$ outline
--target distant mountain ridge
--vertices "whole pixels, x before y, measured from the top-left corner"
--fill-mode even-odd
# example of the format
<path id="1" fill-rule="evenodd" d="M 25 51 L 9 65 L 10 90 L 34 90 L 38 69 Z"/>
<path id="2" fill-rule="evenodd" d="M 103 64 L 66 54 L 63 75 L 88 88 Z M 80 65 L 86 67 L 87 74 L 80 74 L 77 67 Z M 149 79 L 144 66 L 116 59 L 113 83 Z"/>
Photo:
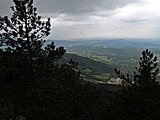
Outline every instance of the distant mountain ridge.
<path id="1" fill-rule="evenodd" d="M 96 38 L 94 39 L 88 39 L 84 40 L 86 39 L 77 40 L 46 40 L 46 44 L 51 43 L 53 41 L 54 41 L 57 46 L 63 46 L 67 48 L 69 46 L 81 45 L 84 46 L 100 46 L 109 47 L 118 46 L 133 47 L 133 45 L 137 47 L 145 49 L 148 48 L 148 49 L 157 48 L 155 49 L 159 48 L 160 44 L 160 39 L 148 39 L 132 38 L 112 38 L 108 39 L 110 38 L 105 39 L 107 38 L 101 39 Z"/>

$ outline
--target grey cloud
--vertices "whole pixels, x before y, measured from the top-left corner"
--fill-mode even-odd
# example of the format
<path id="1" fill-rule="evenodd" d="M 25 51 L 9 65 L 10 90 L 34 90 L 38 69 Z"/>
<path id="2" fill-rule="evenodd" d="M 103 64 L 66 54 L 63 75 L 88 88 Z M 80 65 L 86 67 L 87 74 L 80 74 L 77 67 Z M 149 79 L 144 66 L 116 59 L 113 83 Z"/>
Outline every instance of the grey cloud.
<path id="1" fill-rule="evenodd" d="M 55 16 L 58 14 L 89 14 L 95 11 L 106 9 L 113 9 L 117 7 L 120 7 L 129 3 L 137 1 L 138 0 L 34 0 L 35 6 L 39 7 L 38 8 L 38 12 L 46 16 L 50 15 Z M 9 10 L 9 7 L 14 4 L 13 3 L 12 0 L 0 0 L 0 15 L 6 15 L 10 14 L 11 10 Z"/>
<path id="2" fill-rule="evenodd" d="M 0 15 L 2 16 L 10 14 L 9 15 L 11 14 L 11 12 L 10 6 L 14 5 L 13 4 L 12 0 L 0 0 Z"/>
<path id="3" fill-rule="evenodd" d="M 152 17 L 152 13 L 150 16 L 150 12 L 145 14 L 142 12 L 147 10 L 146 9 L 143 5 L 144 4 L 137 4 L 141 1 L 146 1 L 144 0 L 34 0 L 34 4 L 38 9 L 38 13 L 44 18 L 48 17 L 53 18 L 52 20 L 53 30 L 52 28 L 52 33 L 49 38 L 62 39 L 66 39 L 84 37 L 103 37 L 101 36 L 108 37 L 106 36 L 113 37 L 117 36 L 120 37 L 133 37 L 131 36 L 141 37 L 145 36 L 146 37 L 159 36 L 159 30 L 158 32 L 159 27 L 155 28 L 160 25 L 160 23 L 155 23 L 155 21 L 158 21 L 157 17 L 152 19 L 150 17 Z M 12 0 L 0 0 L 0 17 L 2 14 L 2 16 L 10 14 L 11 10 L 8 8 L 13 4 Z M 131 3 L 135 3 L 139 8 L 144 7 L 143 9 L 136 10 L 137 11 L 135 15 L 131 13 L 126 9 L 125 8 L 124 11 L 118 11 L 124 7 L 130 4 Z M 149 15 L 149 20 L 148 21 L 148 17 Z M 155 13 L 154 11 L 153 9 L 153 13 Z"/>
<path id="4" fill-rule="evenodd" d="M 46 1 L 42 0 L 36 0 L 35 3 L 35 5 L 39 7 L 39 11 L 42 13 L 68 13 L 72 14 L 85 13 L 89 13 L 97 10 L 98 9 L 114 9 L 114 8 L 122 6 L 132 2 L 138 1 L 136 0 L 44 0 Z"/>

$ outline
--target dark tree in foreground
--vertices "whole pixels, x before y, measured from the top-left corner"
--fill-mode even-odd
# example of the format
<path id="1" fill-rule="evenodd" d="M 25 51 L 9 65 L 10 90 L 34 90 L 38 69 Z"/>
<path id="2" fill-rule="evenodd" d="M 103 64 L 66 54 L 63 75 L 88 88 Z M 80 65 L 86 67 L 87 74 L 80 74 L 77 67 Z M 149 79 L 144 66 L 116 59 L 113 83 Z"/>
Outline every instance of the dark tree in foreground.
<path id="1" fill-rule="evenodd" d="M 35 78 L 36 70 L 37 72 L 36 67 L 38 63 L 44 63 L 44 61 L 49 61 L 46 63 L 52 63 L 62 57 L 62 56 L 65 52 L 66 51 L 62 48 L 64 47 L 56 48 L 55 49 L 54 43 L 52 43 L 45 48 L 43 48 L 43 46 L 45 42 L 43 39 L 47 37 L 50 33 L 51 28 L 50 19 L 49 17 L 46 21 L 42 21 L 42 20 L 41 16 L 38 16 L 36 7 L 33 7 L 33 0 L 13 0 L 15 6 L 12 6 L 11 8 L 13 12 L 12 17 L 8 19 L 8 16 L 0 17 L 0 24 L 2 31 L 0 34 L 0 44 L 3 50 L 3 54 L 11 54 L 14 59 L 10 60 L 11 58 L 10 56 L 4 60 L 7 60 L 11 62 L 9 63 L 13 63 L 15 60 L 19 62 L 20 63 L 16 63 L 20 66 L 18 69 L 22 69 L 25 65 L 26 66 L 25 71 L 26 71 L 30 72 L 31 78 L 34 85 L 34 87 L 36 83 Z M 11 75 L 12 76 L 6 79 L 9 79 L 14 76 Z M 13 66 L 19 66 L 14 64 Z M 10 76 L 10 75 L 7 75 L 7 77 Z"/>
<path id="2" fill-rule="evenodd" d="M 147 49 L 146 50 L 142 52 L 142 56 L 140 57 L 139 66 L 140 67 L 136 67 L 137 72 L 134 73 L 134 82 L 133 84 L 137 85 L 135 86 L 145 87 L 150 86 L 155 84 L 159 84 L 156 82 L 156 78 L 159 72 L 159 69 L 157 67 L 157 58 L 156 56 L 154 57 L 152 52 Z"/>
<path id="3" fill-rule="evenodd" d="M 5 45 L 11 47 L 11 49 L 20 49 L 21 47 L 26 51 L 31 53 L 33 51 L 29 51 L 30 49 L 35 50 L 36 50 L 37 47 L 42 47 L 37 45 L 37 44 L 42 45 L 44 41 L 41 39 L 47 37 L 50 33 L 51 28 L 50 30 L 51 25 L 50 22 L 50 18 L 45 22 L 41 20 L 41 16 L 38 16 L 36 10 L 37 12 L 37 8 L 33 7 L 33 0 L 13 0 L 15 6 L 12 6 L 11 8 L 13 12 L 13 14 L 11 18 L 8 18 L 8 16 L 2 17 L 1 16 L 0 23 L 1 28 L 4 32 L 0 34 L 1 40 L 1 45 Z M 31 57 L 35 57 L 33 56 L 28 56 Z"/>
<path id="4" fill-rule="evenodd" d="M 160 88 L 159 84 L 156 80 L 156 78 L 158 74 L 159 69 L 157 69 L 157 57 L 154 57 L 152 52 L 147 49 L 146 50 L 142 52 L 142 54 L 140 58 L 139 65 L 140 66 L 136 67 L 136 72 L 134 72 L 133 78 L 130 78 L 130 76 L 128 73 L 127 75 L 121 74 L 120 70 L 115 69 L 116 73 L 117 73 L 119 78 L 123 79 L 124 81 L 128 83 L 129 86 L 124 86 L 125 89 L 117 95 L 115 100 L 114 101 L 108 108 L 113 112 L 111 116 L 113 117 L 113 113 L 119 113 L 114 116 L 113 120 L 119 119 L 120 120 L 143 120 L 141 119 L 150 120 L 155 120 L 159 119 L 160 115 L 159 116 L 160 108 Z"/>
<path id="5" fill-rule="evenodd" d="M 140 66 L 136 67 L 136 72 L 134 72 L 133 79 L 129 77 L 131 76 L 128 73 L 127 75 L 121 74 L 120 70 L 117 70 L 115 67 L 115 70 L 119 78 L 123 79 L 123 80 L 133 87 L 148 87 L 152 85 L 158 85 L 158 82 L 156 82 L 156 78 L 159 72 L 159 69 L 157 67 L 157 58 L 156 56 L 154 57 L 152 52 L 147 49 L 146 50 L 142 52 L 142 54 L 140 58 L 139 65 Z"/>
<path id="6" fill-rule="evenodd" d="M 26 120 L 73 120 L 81 120 L 87 118 L 88 120 L 97 118 L 96 113 L 98 104 L 97 99 L 98 93 L 96 89 L 91 84 L 87 84 L 81 81 L 80 77 L 80 73 L 77 69 L 77 63 L 72 60 L 67 63 L 59 63 L 59 59 L 62 57 L 66 50 L 62 47 L 56 48 L 53 42 L 45 47 L 44 44 L 45 43 L 44 39 L 50 34 L 50 30 L 51 26 L 49 17 L 46 21 L 42 21 L 42 18 L 37 14 L 37 10 L 33 5 L 33 0 L 13 0 L 15 6 L 11 7 L 13 14 L 10 19 L 8 16 L 0 17 L 0 60 L 0 119 L 8 120 L 9 119 L 19 119 L 23 120 L 25 116 Z"/>

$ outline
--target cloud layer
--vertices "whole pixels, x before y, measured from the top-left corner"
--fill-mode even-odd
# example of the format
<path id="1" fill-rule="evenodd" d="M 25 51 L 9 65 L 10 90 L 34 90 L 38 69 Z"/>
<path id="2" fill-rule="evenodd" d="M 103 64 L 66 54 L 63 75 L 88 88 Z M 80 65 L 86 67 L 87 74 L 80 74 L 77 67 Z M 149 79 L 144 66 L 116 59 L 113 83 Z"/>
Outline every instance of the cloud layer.
<path id="1" fill-rule="evenodd" d="M 135 37 L 148 38 L 159 38 L 160 36 L 159 29 L 160 31 L 160 0 L 103 0 L 44 0 L 35 0 L 35 4 L 38 8 L 39 13 L 44 17 L 52 17 L 52 24 L 53 30 L 50 38 L 61 39 L 75 39 L 89 37 L 132 37 L 137 38 Z M 11 0 L 0 0 L 0 15 L 8 14 L 9 10 L 5 7 L 12 5 Z"/>

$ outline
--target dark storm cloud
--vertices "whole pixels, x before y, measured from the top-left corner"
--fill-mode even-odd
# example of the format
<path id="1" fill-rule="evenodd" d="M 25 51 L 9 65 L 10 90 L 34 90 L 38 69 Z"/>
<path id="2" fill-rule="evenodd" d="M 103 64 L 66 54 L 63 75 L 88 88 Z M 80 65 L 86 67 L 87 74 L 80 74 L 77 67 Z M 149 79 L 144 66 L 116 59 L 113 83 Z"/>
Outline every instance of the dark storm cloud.
<path id="1" fill-rule="evenodd" d="M 85 37 L 138 37 L 159 37 L 160 19 L 160 0 L 34 0 L 34 4 L 38 9 L 38 13 L 44 18 L 50 17 L 52 24 L 52 33 L 50 36 L 51 38 L 62 39 L 76 38 Z M 0 0 L 0 16 L 11 15 L 11 10 L 10 8 L 13 4 L 13 0 Z"/>
<path id="2" fill-rule="evenodd" d="M 136 0 L 36 0 L 35 3 L 39 8 L 39 11 L 43 13 L 68 13 L 72 14 L 81 13 L 88 13 L 101 9 L 114 9 L 114 8 L 122 6 L 128 4 L 128 3 L 138 1 Z"/>
<path id="3" fill-rule="evenodd" d="M 117 7 L 119 7 L 123 5 L 128 4 L 128 3 L 138 1 L 136 0 L 34 0 L 35 5 L 38 7 L 38 11 L 43 14 L 58 14 L 62 13 L 66 14 L 70 14 L 87 13 L 85 14 L 101 9 L 113 9 Z M 12 0 L 0 0 L 0 15 L 10 14 L 11 10 L 9 10 L 9 7 L 13 4 Z"/>

